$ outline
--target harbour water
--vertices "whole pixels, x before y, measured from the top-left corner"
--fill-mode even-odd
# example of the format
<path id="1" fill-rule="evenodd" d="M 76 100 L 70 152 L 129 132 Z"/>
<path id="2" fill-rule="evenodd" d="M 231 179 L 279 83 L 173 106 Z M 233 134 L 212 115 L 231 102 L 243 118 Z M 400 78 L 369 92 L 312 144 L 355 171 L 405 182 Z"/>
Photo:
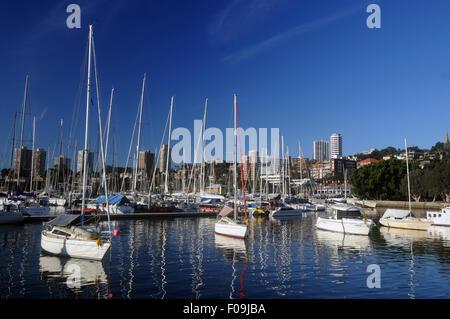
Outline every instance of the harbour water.
<path id="1" fill-rule="evenodd" d="M 302 216 L 279 220 L 270 218 L 249 218 L 250 234 L 248 239 L 240 240 L 219 236 L 214 233 L 215 218 L 175 218 L 113 221 L 120 230 L 120 236 L 115 238 L 111 252 L 100 262 L 64 258 L 42 254 L 40 246 L 41 223 L 0 226 L 0 299 L 26 298 L 31 299 L 65 299 L 69 298 L 90 299 L 239 299 L 380 298 L 396 299 L 423 298 L 448 298 L 450 294 L 450 228 L 436 228 L 426 232 L 388 229 L 378 227 L 368 236 L 353 236 L 316 230 L 314 226 L 318 214 L 309 213 Z M 378 287 L 373 287 L 373 267 L 379 268 Z"/>

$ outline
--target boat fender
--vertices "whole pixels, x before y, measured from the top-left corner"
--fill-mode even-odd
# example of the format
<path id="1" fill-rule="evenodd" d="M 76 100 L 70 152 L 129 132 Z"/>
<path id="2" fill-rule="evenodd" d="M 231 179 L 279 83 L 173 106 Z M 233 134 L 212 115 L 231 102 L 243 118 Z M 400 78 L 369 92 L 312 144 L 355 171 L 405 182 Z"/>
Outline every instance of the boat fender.
<path id="1" fill-rule="evenodd" d="M 101 239 L 97 239 L 96 242 L 97 246 L 101 246 L 102 244 L 102 243 Z"/>

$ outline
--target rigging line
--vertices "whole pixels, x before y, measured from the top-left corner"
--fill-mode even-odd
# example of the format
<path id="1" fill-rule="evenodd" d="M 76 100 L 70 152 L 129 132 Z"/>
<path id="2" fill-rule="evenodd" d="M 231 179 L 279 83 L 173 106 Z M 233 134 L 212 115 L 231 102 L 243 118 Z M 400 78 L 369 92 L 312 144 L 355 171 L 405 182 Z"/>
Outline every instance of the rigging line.
<path id="1" fill-rule="evenodd" d="M 170 113 L 170 109 L 169 112 L 166 122 L 163 135 L 161 140 L 160 147 L 158 153 L 158 157 L 157 155 L 156 161 L 153 172 L 152 181 L 149 190 L 149 194 L 151 194 L 151 190 L 154 184 L 155 175 L 158 163 L 160 163 L 160 155 L 162 146 L 166 135 L 166 131 L 168 126 Z"/>
<path id="2" fill-rule="evenodd" d="M 110 236 L 110 242 L 112 241 L 111 230 L 110 220 L 109 199 L 108 188 L 106 176 L 105 157 L 102 135 L 101 111 L 100 106 L 98 78 L 96 58 L 95 49 L 95 44 L 93 36 L 92 39 L 93 56 L 94 64 L 94 69 L 95 73 L 96 87 L 98 107 L 98 121 L 100 137 L 101 149 L 102 165 L 103 171 L 104 187 L 106 206 L 108 222 L 108 228 Z"/>
<path id="3" fill-rule="evenodd" d="M 244 184 L 243 175 L 242 158 L 241 147 L 239 129 L 239 121 L 237 105 L 237 100 L 235 105 L 236 111 L 236 120 L 237 128 L 239 143 L 239 149 L 240 161 L 241 179 L 242 189 L 244 205 L 245 219 L 247 225 L 248 225 L 248 221 L 247 214 L 245 194 Z"/>
<path id="4" fill-rule="evenodd" d="M 136 114 L 136 117 L 132 133 L 132 136 L 129 148 L 127 159 L 121 185 L 120 192 L 124 191 L 123 190 L 126 174 L 128 169 L 128 165 L 130 156 L 135 134 L 137 123 L 139 116 L 139 104 L 138 106 L 138 110 Z"/>

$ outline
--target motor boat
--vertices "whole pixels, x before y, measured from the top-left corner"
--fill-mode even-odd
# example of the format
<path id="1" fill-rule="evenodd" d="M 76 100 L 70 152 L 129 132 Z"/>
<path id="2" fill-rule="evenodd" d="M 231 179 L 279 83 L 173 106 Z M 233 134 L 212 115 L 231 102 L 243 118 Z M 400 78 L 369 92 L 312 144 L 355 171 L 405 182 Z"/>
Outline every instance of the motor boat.
<path id="1" fill-rule="evenodd" d="M 441 211 L 426 211 L 427 221 L 432 221 L 432 226 L 450 226 L 450 205 L 445 206 Z"/>
<path id="2" fill-rule="evenodd" d="M 350 205 L 340 203 L 342 204 L 336 204 L 331 206 L 332 211 L 332 215 L 327 218 L 318 217 L 316 223 L 316 228 L 323 230 L 325 230 L 346 233 L 346 234 L 363 235 L 368 235 L 374 226 L 374 222 L 370 219 L 363 218 L 359 208 L 355 206 Z"/>

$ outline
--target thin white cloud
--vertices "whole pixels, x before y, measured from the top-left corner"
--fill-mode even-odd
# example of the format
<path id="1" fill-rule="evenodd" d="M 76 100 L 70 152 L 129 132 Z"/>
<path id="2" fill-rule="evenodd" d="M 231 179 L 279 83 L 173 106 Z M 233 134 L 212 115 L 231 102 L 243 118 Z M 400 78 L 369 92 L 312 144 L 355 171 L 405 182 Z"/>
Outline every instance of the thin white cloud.
<path id="1" fill-rule="evenodd" d="M 231 54 L 223 58 L 223 61 L 229 63 L 236 63 L 240 61 L 251 57 L 282 42 L 294 37 L 320 28 L 342 19 L 352 14 L 365 8 L 365 5 L 358 5 L 339 12 L 331 16 L 325 17 L 318 20 L 300 25 L 289 30 L 278 34 L 258 43 Z"/>
<path id="2" fill-rule="evenodd" d="M 281 6 L 284 1 L 280 0 L 232 0 L 219 12 L 213 16 L 212 21 L 208 27 L 207 32 L 212 42 L 219 43 L 229 43 L 229 42 L 240 38 L 248 34 L 267 19 L 273 11 L 276 6 Z"/>

